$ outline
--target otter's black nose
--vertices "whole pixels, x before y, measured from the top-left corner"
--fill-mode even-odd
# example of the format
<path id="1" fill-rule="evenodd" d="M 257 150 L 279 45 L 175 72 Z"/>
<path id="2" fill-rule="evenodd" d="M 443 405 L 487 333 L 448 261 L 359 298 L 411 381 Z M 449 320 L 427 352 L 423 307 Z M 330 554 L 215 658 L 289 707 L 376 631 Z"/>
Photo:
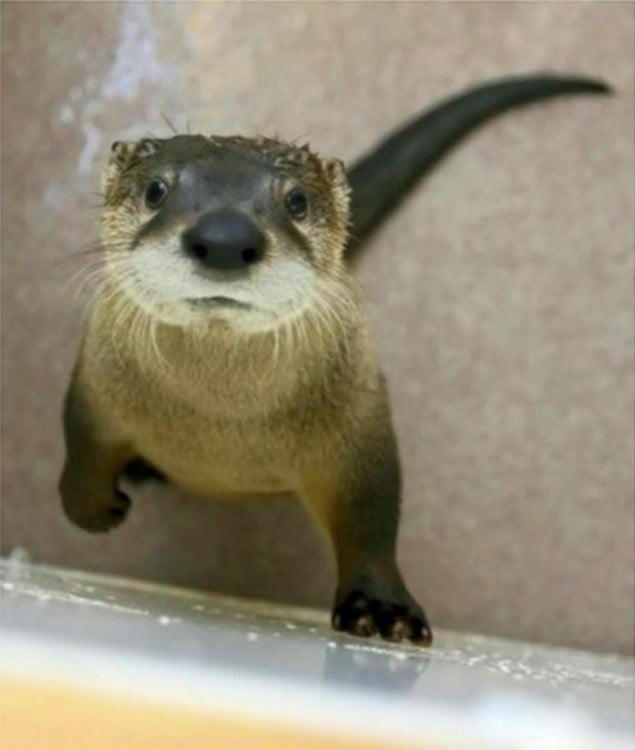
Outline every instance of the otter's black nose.
<path id="1" fill-rule="evenodd" d="M 203 215 L 196 224 L 185 232 L 182 237 L 184 251 L 192 257 L 199 260 L 204 266 L 212 269 L 229 270 L 243 269 L 258 262 L 263 258 L 265 241 L 264 236 L 249 216 L 233 209 L 221 209 Z"/>

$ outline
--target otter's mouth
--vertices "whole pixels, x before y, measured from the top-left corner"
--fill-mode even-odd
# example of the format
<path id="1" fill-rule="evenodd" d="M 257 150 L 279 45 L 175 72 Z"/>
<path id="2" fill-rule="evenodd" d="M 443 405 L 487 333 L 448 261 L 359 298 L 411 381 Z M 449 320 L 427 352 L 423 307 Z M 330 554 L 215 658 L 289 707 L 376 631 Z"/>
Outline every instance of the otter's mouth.
<path id="1" fill-rule="evenodd" d="M 251 309 L 253 306 L 235 299 L 218 295 L 216 296 L 197 298 L 188 298 L 186 301 L 190 304 L 195 306 L 212 307 L 226 307 L 244 309 Z"/>

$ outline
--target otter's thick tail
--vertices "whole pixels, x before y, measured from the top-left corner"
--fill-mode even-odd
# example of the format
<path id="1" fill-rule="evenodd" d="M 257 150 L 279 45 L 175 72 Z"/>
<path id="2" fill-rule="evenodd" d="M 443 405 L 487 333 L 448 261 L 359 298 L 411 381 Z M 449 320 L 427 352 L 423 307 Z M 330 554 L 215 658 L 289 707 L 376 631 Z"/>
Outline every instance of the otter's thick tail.
<path id="1" fill-rule="evenodd" d="M 363 241 L 413 184 L 435 165 L 448 150 L 483 122 L 510 109 L 554 96 L 581 94 L 606 94 L 611 92 L 611 88 L 602 82 L 585 78 L 544 75 L 510 78 L 485 84 L 461 93 L 424 112 L 389 135 L 347 170 L 352 191 L 352 223 L 348 254 L 352 257 Z"/>

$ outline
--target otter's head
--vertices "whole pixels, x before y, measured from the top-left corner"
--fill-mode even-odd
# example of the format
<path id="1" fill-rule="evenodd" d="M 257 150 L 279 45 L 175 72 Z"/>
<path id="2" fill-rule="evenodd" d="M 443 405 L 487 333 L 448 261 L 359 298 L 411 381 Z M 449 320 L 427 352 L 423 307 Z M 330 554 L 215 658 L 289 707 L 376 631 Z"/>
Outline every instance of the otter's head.
<path id="1" fill-rule="evenodd" d="M 300 148 L 273 139 L 179 135 L 171 138 L 115 143 L 103 177 L 104 206 L 102 232 L 109 276 L 133 301 L 167 323 L 184 324 L 202 319 L 221 318 L 236 327 L 248 330 L 268 330 L 301 313 L 328 279 L 340 274 L 349 216 L 347 179 L 341 161 L 321 159 L 305 146 Z"/>

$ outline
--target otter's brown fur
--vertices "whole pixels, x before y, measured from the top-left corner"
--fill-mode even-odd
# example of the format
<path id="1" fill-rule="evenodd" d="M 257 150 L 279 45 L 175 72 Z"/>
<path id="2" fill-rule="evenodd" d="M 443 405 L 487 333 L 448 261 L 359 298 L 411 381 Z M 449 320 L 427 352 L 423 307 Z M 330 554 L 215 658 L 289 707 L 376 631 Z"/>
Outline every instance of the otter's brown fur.
<path id="1" fill-rule="evenodd" d="M 123 520 L 130 502 L 118 487 L 118 477 L 129 461 L 141 458 L 160 470 L 170 481 L 202 497 L 264 496 L 290 492 L 301 498 L 332 540 L 338 564 L 338 586 L 333 615 L 334 626 L 363 636 L 378 632 L 385 637 L 429 643 L 431 635 L 423 612 L 405 588 L 394 559 L 400 497 L 399 465 L 385 386 L 376 359 L 361 292 L 343 263 L 348 217 L 348 188 L 342 164 L 272 139 L 180 137 L 167 142 L 148 140 L 135 144 L 116 144 L 104 177 L 105 207 L 101 226 L 107 272 L 89 318 L 65 407 L 67 459 L 60 486 L 65 509 L 70 518 L 88 530 L 103 531 Z M 305 306 L 275 324 L 254 331 L 233 326 L 231 315 L 214 316 L 188 311 L 186 318 L 141 304 L 122 287 L 122 269 L 150 219 L 139 200 L 140 190 L 160 162 L 188 163 L 207 158 L 211 142 L 216 158 L 263 160 L 271 173 L 300 183 L 310 196 L 312 215 L 302 226 L 287 226 L 263 211 L 255 215 L 268 234 L 272 265 L 289 250 L 306 255 L 316 291 Z M 167 219 L 161 237 L 180 230 L 191 214 L 181 212 Z"/>

